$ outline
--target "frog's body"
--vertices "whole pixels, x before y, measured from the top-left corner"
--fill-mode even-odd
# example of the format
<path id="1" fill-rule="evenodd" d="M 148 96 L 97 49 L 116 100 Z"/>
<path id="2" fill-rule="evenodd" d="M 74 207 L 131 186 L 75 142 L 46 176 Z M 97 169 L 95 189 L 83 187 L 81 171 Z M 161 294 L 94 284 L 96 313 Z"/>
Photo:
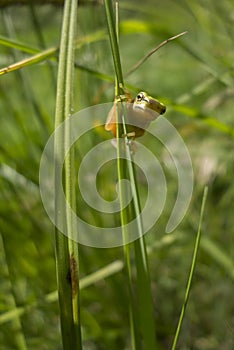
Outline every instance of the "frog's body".
<path id="1" fill-rule="evenodd" d="M 144 92 L 137 93 L 136 99 L 132 99 L 128 93 L 127 97 L 126 106 L 127 113 L 127 117 L 128 121 L 126 126 L 127 128 L 127 135 L 134 139 L 134 138 L 142 136 L 149 125 L 155 119 L 160 115 L 165 113 L 166 107 L 161 103 Z M 108 115 L 105 127 L 106 131 L 111 131 L 115 138 L 117 130 L 116 125 L 117 117 L 116 119 L 117 107 L 117 102 L 116 100 L 113 106 Z M 124 132 L 120 135 L 123 136 Z"/>

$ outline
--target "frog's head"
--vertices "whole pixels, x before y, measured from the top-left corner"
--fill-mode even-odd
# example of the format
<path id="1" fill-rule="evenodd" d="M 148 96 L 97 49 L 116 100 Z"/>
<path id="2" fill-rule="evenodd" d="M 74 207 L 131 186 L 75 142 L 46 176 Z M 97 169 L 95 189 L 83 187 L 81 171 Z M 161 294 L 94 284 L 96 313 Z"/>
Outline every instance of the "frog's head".
<path id="1" fill-rule="evenodd" d="M 133 109 L 136 110 L 141 110 L 143 111 L 149 109 L 155 112 L 159 115 L 160 113 L 160 115 L 165 113 L 166 109 L 165 105 L 161 103 L 157 100 L 150 96 L 145 92 L 139 92 L 134 100 L 133 105 Z"/>

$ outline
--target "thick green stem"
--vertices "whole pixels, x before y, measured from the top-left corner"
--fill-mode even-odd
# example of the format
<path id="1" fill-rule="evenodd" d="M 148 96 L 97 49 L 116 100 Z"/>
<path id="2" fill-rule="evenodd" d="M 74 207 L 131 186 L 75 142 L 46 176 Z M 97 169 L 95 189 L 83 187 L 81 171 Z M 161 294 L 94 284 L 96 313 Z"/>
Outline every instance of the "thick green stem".
<path id="1" fill-rule="evenodd" d="M 82 349 L 79 310 L 79 303 L 78 244 L 72 241 L 69 237 L 75 237 L 75 226 L 71 217 L 62 206 L 62 202 L 59 192 L 55 190 L 56 196 L 55 200 L 56 216 L 56 222 L 59 222 L 66 232 L 66 236 L 57 229 L 55 233 L 56 251 L 56 261 L 59 301 L 62 338 L 63 342 L 63 349 L 69 350 L 72 349 Z M 77 0 L 67 0 L 65 3 L 60 48 L 57 88 L 55 127 L 58 127 L 62 122 L 68 118 L 72 110 L 73 90 L 74 54 L 77 13 Z M 73 152 L 70 152 L 65 159 L 64 174 L 66 200 L 75 211 L 75 207 L 74 164 L 74 159 Z M 64 157 L 64 146 L 69 142 L 70 134 L 70 125 L 67 121 L 65 124 L 65 133 L 57 132 L 55 139 L 55 186 L 57 186 L 57 175 L 58 168 Z"/>
<path id="2" fill-rule="evenodd" d="M 129 303 L 132 341 L 132 349 L 141 349 L 141 343 L 139 333 L 139 328 L 141 328 L 142 339 L 145 349 L 150 350 L 154 350 L 159 348 L 156 343 L 154 322 L 153 315 L 153 305 L 151 293 L 150 281 L 145 243 L 143 236 L 143 227 L 140 212 L 141 213 L 134 165 L 129 144 L 125 146 L 125 152 L 126 162 L 120 156 L 122 144 L 119 139 L 120 133 L 120 124 L 117 122 L 117 129 L 118 151 L 117 157 L 118 167 L 118 177 L 120 185 L 119 194 L 120 198 L 121 218 L 123 237 L 125 261 L 128 278 L 128 285 L 130 301 Z M 116 95 L 118 96 L 125 93 L 123 89 L 124 85 L 118 43 L 118 15 L 115 24 L 112 2 L 111 0 L 104 0 L 105 6 L 110 41 L 116 76 Z M 127 224 L 132 221 L 137 216 L 137 222 L 136 229 L 139 238 L 134 244 L 137 266 L 137 283 L 138 287 L 139 315 L 137 313 L 137 308 L 134 304 L 133 292 L 132 268 L 130 260 L 130 245 L 125 243 L 128 237 Z M 129 211 L 124 207 L 125 188 L 122 187 L 122 180 L 128 177 L 131 185 L 131 193 L 133 200 L 133 205 Z M 123 105 L 121 109 L 122 116 L 121 121 L 124 135 L 126 135 L 125 114 L 125 109 Z M 125 170 L 127 167 L 128 173 Z M 140 320 L 140 327 L 138 320 Z"/>

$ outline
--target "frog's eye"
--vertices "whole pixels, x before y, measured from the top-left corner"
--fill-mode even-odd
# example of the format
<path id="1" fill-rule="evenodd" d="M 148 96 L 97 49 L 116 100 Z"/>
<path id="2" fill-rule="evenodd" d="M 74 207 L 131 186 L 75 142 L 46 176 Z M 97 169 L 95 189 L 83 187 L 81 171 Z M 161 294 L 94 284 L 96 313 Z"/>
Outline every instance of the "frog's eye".
<path id="1" fill-rule="evenodd" d="M 143 99 L 144 95 L 141 91 L 139 94 L 138 92 L 137 98 L 136 96 L 137 101 L 141 101 Z"/>

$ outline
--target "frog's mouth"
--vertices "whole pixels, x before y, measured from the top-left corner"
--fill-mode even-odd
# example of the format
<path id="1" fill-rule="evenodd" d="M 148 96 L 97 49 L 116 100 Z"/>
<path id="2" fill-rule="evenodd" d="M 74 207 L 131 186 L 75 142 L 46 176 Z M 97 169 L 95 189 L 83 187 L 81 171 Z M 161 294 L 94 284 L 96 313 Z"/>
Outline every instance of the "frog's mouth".
<path id="1" fill-rule="evenodd" d="M 147 97 L 149 98 L 145 98 L 148 100 L 146 104 L 146 107 L 160 114 L 160 115 L 165 113 L 166 111 L 166 106 L 155 99 L 154 99 L 150 97 Z"/>

